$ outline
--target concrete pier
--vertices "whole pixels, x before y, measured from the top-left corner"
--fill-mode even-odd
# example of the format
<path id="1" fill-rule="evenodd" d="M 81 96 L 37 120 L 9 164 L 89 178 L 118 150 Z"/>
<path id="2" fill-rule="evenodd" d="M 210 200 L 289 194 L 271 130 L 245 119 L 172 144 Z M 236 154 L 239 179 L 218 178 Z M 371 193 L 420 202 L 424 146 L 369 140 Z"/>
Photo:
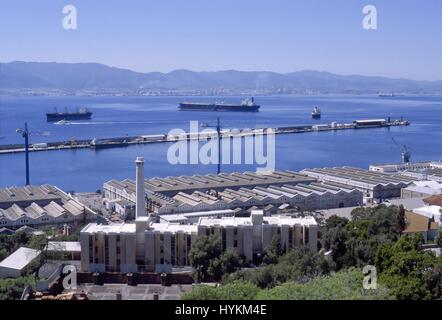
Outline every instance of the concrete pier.
<path id="1" fill-rule="evenodd" d="M 71 149 L 78 149 L 91 148 L 96 150 L 108 148 L 118 148 L 125 147 L 136 144 L 160 143 L 173 142 L 184 140 L 195 140 L 211 138 L 217 138 L 217 132 L 211 132 L 187 133 L 179 135 L 155 134 L 157 135 L 146 135 L 127 137 L 119 137 L 103 139 L 76 140 L 44 143 L 38 143 L 30 144 L 29 152 L 46 151 L 51 151 Z M 356 120 L 351 123 L 343 124 L 335 122 L 328 124 L 322 124 L 303 126 L 296 126 L 272 128 L 267 128 L 245 129 L 232 131 L 224 129 L 221 133 L 221 138 L 236 137 L 243 137 L 261 135 L 265 135 L 269 133 L 280 134 L 287 134 L 343 130 L 385 128 L 396 126 L 406 126 L 411 123 L 404 119 L 388 121 L 382 121 L 378 120 Z M 0 154 L 19 153 L 25 151 L 24 145 L 0 145 Z"/>

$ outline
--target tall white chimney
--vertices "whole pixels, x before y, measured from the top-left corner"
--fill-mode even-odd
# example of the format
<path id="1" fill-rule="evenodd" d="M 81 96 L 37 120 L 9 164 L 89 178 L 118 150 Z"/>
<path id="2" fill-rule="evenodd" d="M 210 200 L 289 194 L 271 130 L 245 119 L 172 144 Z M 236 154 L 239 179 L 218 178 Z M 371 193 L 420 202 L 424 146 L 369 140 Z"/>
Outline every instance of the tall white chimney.
<path id="1" fill-rule="evenodd" d="M 137 157 L 135 161 L 136 165 L 136 218 L 147 216 L 145 205 L 145 199 L 144 176 L 144 158 L 142 157 Z"/>

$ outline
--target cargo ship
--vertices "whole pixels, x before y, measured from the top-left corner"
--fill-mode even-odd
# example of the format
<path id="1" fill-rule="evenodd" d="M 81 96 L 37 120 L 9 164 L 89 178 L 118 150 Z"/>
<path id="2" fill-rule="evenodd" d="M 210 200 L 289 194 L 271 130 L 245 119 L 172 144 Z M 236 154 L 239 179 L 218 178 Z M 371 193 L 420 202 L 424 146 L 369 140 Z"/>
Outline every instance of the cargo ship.
<path id="1" fill-rule="evenodd" d="M 320 107 L 314 107 L 313 111 L 311 113 L 312 118 L 315 119 L 320 119 L 321 117 L 321 112 L 319 108 Z"/>
<path id="2" fill-rule="evenodd" d="M 55 111 L 51 113 L 46 113 L 47 121 L 50 122 L 55 122 L 63 120 L 65 121 L 70 120 L 87 120 L 91 119 L 92 113 L 86 108 L 81 108 L 76 111 L 70 113 L 67 109 L 63 112 L 58 112 L 55 108 Z"/>
<path id="3" fill-rule="evenodd" d="M 229 104 L 221 102 L 222 103 L 211 103 L 189 102 L 183 102 L 179 103 L 179 110 L 186 111 L 222 111 L 245 112 L 255 112 L 259 111 L 260 105 L 256 104 L 253 97 L 243 100 L 241 104 Z"/>

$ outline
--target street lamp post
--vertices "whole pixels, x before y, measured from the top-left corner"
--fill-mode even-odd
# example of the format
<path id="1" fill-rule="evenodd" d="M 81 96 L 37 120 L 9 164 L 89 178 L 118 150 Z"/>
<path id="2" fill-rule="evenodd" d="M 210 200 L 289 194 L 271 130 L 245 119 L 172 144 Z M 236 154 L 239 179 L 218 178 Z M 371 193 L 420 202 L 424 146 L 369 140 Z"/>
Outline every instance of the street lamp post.
<path id="1" fill-rule="evenodd" d="M 29 185 L 30 183 L 29 168 L 29 133 L 27 125 L 27 124 L 25 121 L 24 128 L 24 129 L 18 128 L 20 129 L 16 129 L 16 132 L 22 135 L 22 136 L 25 140 L 25 156 L 26 176 L 26 185 Z"/>

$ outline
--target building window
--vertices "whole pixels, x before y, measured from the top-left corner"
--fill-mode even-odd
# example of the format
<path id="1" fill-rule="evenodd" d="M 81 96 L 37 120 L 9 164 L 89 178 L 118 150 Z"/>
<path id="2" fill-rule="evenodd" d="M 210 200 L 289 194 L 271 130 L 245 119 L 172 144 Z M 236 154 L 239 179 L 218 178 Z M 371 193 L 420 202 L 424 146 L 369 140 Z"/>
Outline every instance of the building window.
<path id="1" fill-rule="evenodd" d="M 172 235 L 171 240 L 171 263 L 174 264 L 175 264 L 175 250 L 176 252 L 175 244 L 176 240 L 175 239 L 175 235 Z"/>
<path id="2" fill-rule="evenodd" d="M 105 265 L 108 265 L 109 263 L 109 247 L 108 238 L 106 235 L 105 240 Z"/>
<path id="3" fill-rule="evenodd" d="M 309 242 L 309 228 L 304 228 L 304 244 L 308 244 Z"/>
<path id="4" fill-rule="evenodd" d="M 187 245 L 190 249 L 191 243 L 191 236 L 189 235 L 187 235 Z"/>

